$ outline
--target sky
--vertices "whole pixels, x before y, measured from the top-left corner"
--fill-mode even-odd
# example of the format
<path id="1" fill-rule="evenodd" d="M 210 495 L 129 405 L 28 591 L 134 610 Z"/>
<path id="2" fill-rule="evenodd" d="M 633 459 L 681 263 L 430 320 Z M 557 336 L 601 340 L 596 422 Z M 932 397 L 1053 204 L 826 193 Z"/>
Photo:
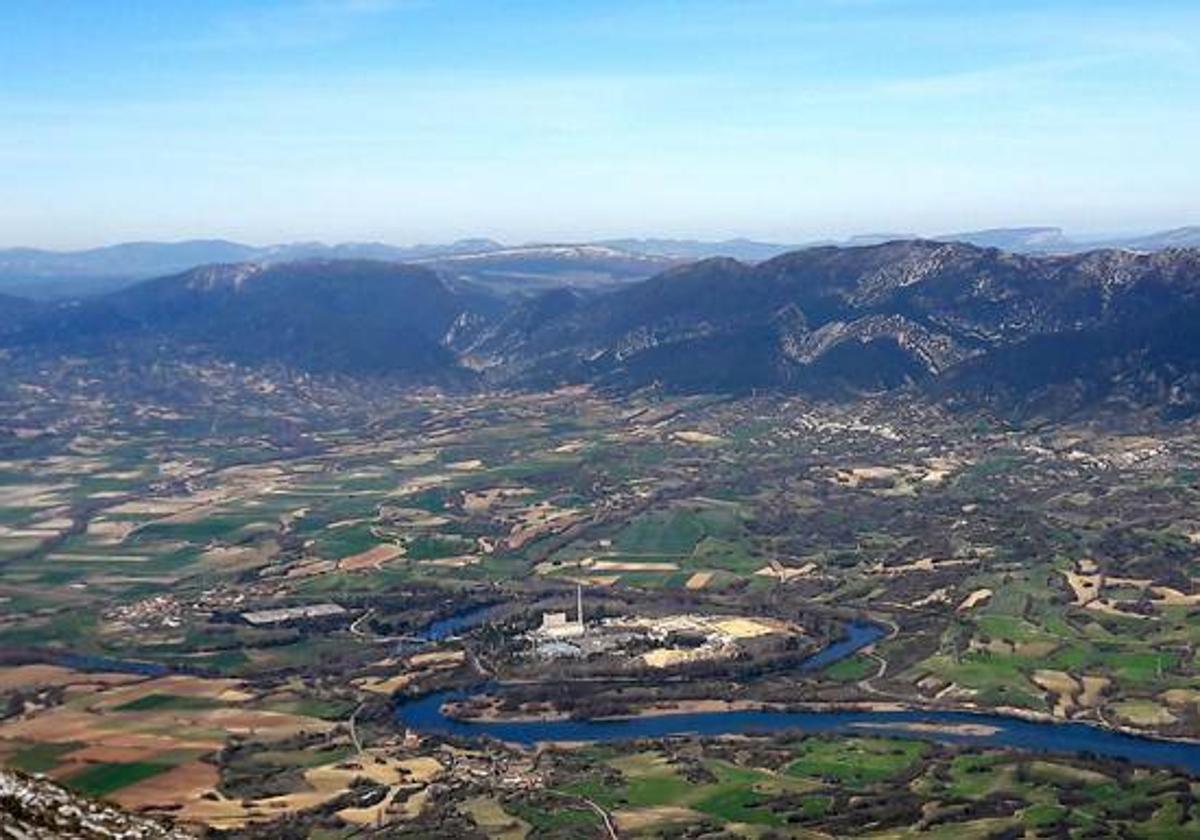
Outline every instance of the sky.
<path id="1" fill-rule="evenodd" d="M 1056 224 L 1078 233 L 1138 232 L 1200 223 L 1200 3 L 1190 0 L 507 0 L 3 0 L 0 4 L 0 246 L 74 248 L 127 240 L 220 237 L 249 242 L 378 240 L 401 244 L 488 235 L 505 241 L 570 241 L 620 236 L 749 237 L 788 242 L 880 232 L 938 234 L 998 226 Z"/>

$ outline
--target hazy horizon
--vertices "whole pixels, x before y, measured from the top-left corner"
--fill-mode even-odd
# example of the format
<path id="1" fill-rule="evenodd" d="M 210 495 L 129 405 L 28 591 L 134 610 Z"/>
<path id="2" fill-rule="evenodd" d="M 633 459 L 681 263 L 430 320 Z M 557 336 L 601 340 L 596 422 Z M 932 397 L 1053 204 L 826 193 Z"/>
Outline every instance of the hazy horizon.
<path id="1" fill-rule="evenodd" d="M 804 247 L 825 244 L 848 244 L 856 241 L 886 238 L 942 239 L 958 234 L 972 234 L 1029 229 L 1058 229 L 1070 241 L 1083 245 L 1093 242 L 1104 243 L 1111 239 L 1130 238 L 1199 227 L 1185 222 L 1158 228 L 1094 231 L 1070 230 L 1058 225 L 1015 224 L 972 230 L 914 231 L 849 231 L 825 237 L 805 237 L 786 241 L 745 234 L 715 234 L 708 236 L 668 235 L 644 231 L 598 235 L 575 240 L 540 238 L 509 240 L 483 234 L 467 234 L 427 239 L 370 239 L 361 237 L 344 239 L 326 237 L 270 241 L 245 240 L 219 234 L 186 236 L 158 239 L 136 236 L 63 247 L 42 247 L 22 242 L 0 243 L 0 250 L 30 249 L 52 253 L 68 253 L 131 245 L 179 245 L 195 242 L 225 242 L 256 248 L 313 244 L 330 247 L 345 245 L 380 245 L 399 248 L 446 245 L 474 240 L 491 240 L 507 248 L 542 247 L 598 244 L 623 240 L 699 242 L 714 243 L 743 241 L 774 245 Z"/>
<path id="2" fill-rule="evenodd" d="M 1174 228 L 1200 217 L 1200 175 L 1191 150 L 1200 124 L 1192 93 L 1200 83 L 1200 9 L 1178 0 L 1139 3 L 1021 0 L 976 9 L 943 0 L 837 0 L 628 4 L 358 0 L 181 4 L 94 2 L 56 7 L 18 2 L 0 9 L 1 53 L 0 158 L 7 199 L 0 213 L 4 244 L 63 250 L 123 241 L 222 238 L 248 242 L 339 241 L 432 242 L 485 235 L 505 242 L 572 241 L 639 236 L 803 242 L 877 232 L 943 233 L 1044 223 L 1081 235 Z"/>

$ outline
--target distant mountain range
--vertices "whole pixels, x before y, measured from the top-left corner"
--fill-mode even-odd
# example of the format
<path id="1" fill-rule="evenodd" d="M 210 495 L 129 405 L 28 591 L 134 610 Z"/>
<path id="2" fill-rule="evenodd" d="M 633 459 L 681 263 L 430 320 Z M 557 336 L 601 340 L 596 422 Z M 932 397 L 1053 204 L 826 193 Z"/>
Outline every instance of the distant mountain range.
<path id="1" fill-rule="evenodd" d="M 0 292 L 38 299 L 60 299 L 100 294 L 140 281 L 210 264 L 248 262 L 270 264 L 312 259 L 368 259 L 425 264 L 460 280 L 483 285 L 507 294 L 526 295 L 562 286 L 599 288 L 645 279 L 669 267 L 710 257 L 729 257 L 744 262 L 760 262 L 800 248 L 827 245 L 854 247 L 918 238 L 910 233 L 856 235 L 846 241 L 786 244 L 737 239 L 718 241 L 671 239 L 616 239 L 587 243 L 536 243 L 512 247 L 489 239 L 466 239 L 444 244 L 397 246 L 373 242 L 329 245 L 315 242 L 254 246 L 222 240 L 196 240 L 172 243 L 134 242 L 78 251 L 62 252 L 23 248 L 0 250 Z M 1073 239 L 1056 227 L 1008 228 L 956 233 L 931 238 L 937 241 L 953 241 L 1021 253 L 1074 253 L 1103 248 L 1155 251 L 1173 247 L 1200 247 L 1200 225 L 1143 236 Z"/>
<path id="2" fill-rule="evenodd" d="M 628 277 L 650 266 L 608 246 L 545 246 L 430 258 L 427 266 L 363 259 L 317 259 L 269 264 L 254 262 L 201 267 L 75 302 L 2 301 L 11 314 L 0 331 L 0 348 L 11 354 L 222 358 L 250 364 L 273 361 L 311 372 L 398 377 L 415 382 L 533 388 L 581 382 L 624 391 L 654 386 L 676 391 L 741 393 L 761 389 L 840 397 L 907 387 L 948 400 L 1018 411 L 1063 410 L 1113 399 L 1159 408 L 1179 417 L 1200 407 L 1200 250 L 1174 249 L 1146 253 L 1111 249 L 1075 254 L 1029 255 L 955 242 L 905 240 L 850 248 L 824 246 L 791 252 L 754 264 L 721 257 L 674 265 L 646 280 L 568 285 L 518 297 L 474 282 L 483 270 L 504 273 L 517 257 L 533 272 L 538 266 L 627 264 Z"/>
<path id="3" fill-rule="evenodd" d="M 173 243 L 129 243 L 75 252 L 55 252 L 21 248 L 0 251 L 0 292 L 45 300 L 89 296 L 114 291 L 142 280 L 184 271 L 203 265 L 252 262 L 268 265 L 307 260 L 374 260 L 425 265 L 445 273 L 447 277 L 486 286 L 505 293 L 530 294 L 561 286 L 595 287 L 644 279 L 681 260 L 677 257 L 623 250 L 603 245 L 540 245 L 509 246 L 487 239 L 466 239 L 443 245 L 392 246 L 380 243 L 347 243 L 330 246 L 315 242 L 257 247 L 219 240 L 201 240 Z"/>
<path id="4" fill-rule="evenodd" d="M 216 357 L 248 364 L 278 362 L 311 372 L 454 379 L 459 366 L 447 339 L 455 325 L 496 313 L 490 299 L 453 291 L 430 269 L 391 262 L 359 260 L 313 260 L 271 265 L 248 263 L 205 266 L 77 302 L 39 305 L 2 338 L 12 352 L 45 351 L 66 355 L 151 357 L 164 353 L 177 357 Z"/>
<path id="5" fill-rule="evenodd" d="M 192 240 L 172 243 L 152 242 L 133 242 L 76 251 L 50 251 L 26 248 L 0 250 L 0 291 L 41 299 L 52 299 L 103 293 L 143 280 L 180 272 L 203 265 L 249 262 L 278 263 L 312 259 L 368 259 L 409 262 L 437 257 L 499 250 L 505 246 L 488 239 L 469 239 L 443 245 L 392 246 L 379 243 L 348 243 L 329 246 L 321 243 L 297 243 L 259 247 L 222 240 Z"/>
<path id="6" fill-rule="evenodd" d="M 1140 377 L 1151 401 L 1189 400 L 1169 391 L 1200 373 L 1200 331 L 1189 328 L 1200 300 L 1200 251 L 1170 251 L 1148 254 L 1112 250 L 1048 257 L 1015 254 L 963 244 L 916 240 L 856 248 L 823 247 L 793 252 L 753 266 L 721 258 L 693 263 L 596 299 L 565 292 L 520 306 L 480 337 L 465 358 L 494 380 L 542 386 L 582 380 L 625 389 L 657 384 L 676 390 L 741 392 L 755 387 L 834 395 L 915 386 L 987 399 L 1025 401 L 1048 388 L 1073 387 L 1088 399 L 1103 397 L 1123 378 Z"/>

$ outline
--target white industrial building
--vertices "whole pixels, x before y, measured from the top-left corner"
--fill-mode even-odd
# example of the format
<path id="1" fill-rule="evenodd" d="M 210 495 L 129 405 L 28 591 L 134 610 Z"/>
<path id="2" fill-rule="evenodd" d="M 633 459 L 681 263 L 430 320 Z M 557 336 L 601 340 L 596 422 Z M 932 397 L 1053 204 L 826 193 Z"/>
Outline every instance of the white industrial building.
<path id="1" fill-rule="evenodd" d="M 535 636 L 545 639 L 556 639 L 577 638 L 585 634 L 582 595 L 582 589 L 580 585 L 577 589 L 577 609 L 575 619 L 569 621 L 567 612 L 549 612 L 543 613 L 541 626 L 533 632 Z"/>

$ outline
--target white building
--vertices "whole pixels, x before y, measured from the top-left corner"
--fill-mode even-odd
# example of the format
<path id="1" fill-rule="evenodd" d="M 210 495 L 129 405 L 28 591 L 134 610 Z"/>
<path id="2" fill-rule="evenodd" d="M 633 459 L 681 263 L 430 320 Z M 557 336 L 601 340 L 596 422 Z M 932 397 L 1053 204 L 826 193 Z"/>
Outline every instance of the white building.
<path id="1" fill-rule="evenodd" d="M 582 600 L 582 586 L 577 588 L 577 609 L 576 616 L 574 621 L 569 620 L 566 612 L 549 612 L 543 613 L 541 626 L 535 631 L 535 635 L 544 638 L 553 639 L 576 638 L 584 635 L 584 626 Z"/>

